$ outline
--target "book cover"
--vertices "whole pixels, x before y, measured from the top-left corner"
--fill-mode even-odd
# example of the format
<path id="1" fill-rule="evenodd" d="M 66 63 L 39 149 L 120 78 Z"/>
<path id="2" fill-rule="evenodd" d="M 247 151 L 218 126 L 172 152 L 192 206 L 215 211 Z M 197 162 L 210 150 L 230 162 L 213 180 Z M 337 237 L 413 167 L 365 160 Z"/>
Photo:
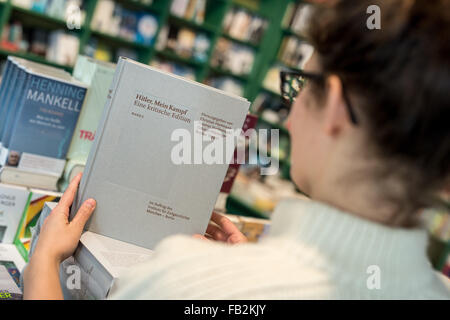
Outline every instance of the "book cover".
<path id="1" fill-rule="evenodd" d="M 158 28 L 158 19 L 154 15 L 146 14 L 139 14 L 138 17 L 137 28 L 136 33 L 136 37 L 135 41 L 142 44 L 147 45 L 152 45 Z"/>
<path id="2" fill-rule="evenodd" d="M 230 164 L 227 171 L 218 197 L 214 209 L 215 211 L 224 212 L 226 211 L 226 203 L 227 199 L 235 180 L 240 168 L 242 160 L 238 157 L 238 149 L 236 148 L 233 155 L 233 160 Z M 244 135 L 250 129 L 254 129 L 259 118 L 255 115 L 247 114 L 243 127 L 242 131 L 242 135 L 244 138 L 242 142 L 245 146 L 249 138 Z"/>
<path id="3" fill-rule="evenodd" d="M 77 67 L 74 70 L 74 76 L 79 77 L 78 80 L 85 84 L 89 88 L 75 128 L 66 159 L 70 160 L 74 160 L 80 163 L 85 163 L 93 143 L 100 118 L 107 99 L 108 91 L 111 85 L 115 70 L 115 65 L 113 64 L 102 62 L 86 57 L 81 58 L 85 63 L 77 63 Z M 82 71 L 78 71 L 81 67 Z"/>
<path id="4" fill-rule="evenodd" d="M 0 244 L 0 300 L 22 300 L 22 290 L 20 284 L 20 275 L 25 265 L 25 262 L 20 255 L 14 245 L 8 244 Z"/>
<path id="5" fill-rule="evenodd" d="M 115 239 L 151 249 L 163 238 L 176 233 L 191 234 L 204 233 L 235 147 L 226 152 L 222 164 L 207 164 L 197 159 L 198 164 L 176 164 L 173 160 L 173 150 L 176 144 L 171 138 L 175 130 L 211 141 L 215 138 L 205 134 L 208 125 L 223 134 L 224 126 L 232 130 L 241 129 L 250 104 L 247 100 L 198 83 L 169 74 L 122 57 L 117 67 L 112 86 L 86 166 L 75 203 L 72 207 L 72 217 L 83 202 L 89 198 L 97 199 L 96 212 L 86 226 L 86 230 Z M 198 126 L 200 120 L 204 122 L 203 128 Z"/>
<path id="6" fill-rule="evenodd" d="M 25 208 L 29 197 L 30 192 L 26 188 L 4 184 L 0 184 L 0 228 L 4 231 L 0 235 L 0 243 L 7 243 L 12 244 Z"/>
<path id="7" fill-rule="evenodd" d="M 55 75 L 69 79 L 69 75 L 66 71 L 53 67 L 40 64 L 16 57 L 9 57 L 13 64 L 14 69 L 11 81 L 10 89 L 5 99 L 5 106 L 2 110 L 2 114 L 0 116 L 0 134 L 2 142 L 2 148 L 0 156 L 0 166 L 8 162 L 12 162 L 10 165 L 16 166 L 18 159 L 16 152 L 12 154 L 10 159 L 8 159 L 8 148 L 15 119 L 19 110 L 18 105 L 19 102 L 24 93 L 24 87 L 28 80 L 28 76 L 27 71 L 34 70 L 46 73 L 50 75 Z"/>
<path id="8" fill-rule="evenodd" d="M 33 162 L 41 164 L 50 158 L 65 159 L 72 136 L 86 93 L 86 86 L 74 80 L 64 79 L 55 74 L 49 74 L 35 70 L 25 70 L 26 81 L 20 90 L 21 95 L 13 112 L 14 120 L 3 142 L 8 149 L 8 159 L 10 154 L 14 153 L 16 162 L 10 163 L 9 159 L 3 163 L 21 168 L 22 153 L 43 156 L 38 159 L 29 159 L 28 164 Z"/>

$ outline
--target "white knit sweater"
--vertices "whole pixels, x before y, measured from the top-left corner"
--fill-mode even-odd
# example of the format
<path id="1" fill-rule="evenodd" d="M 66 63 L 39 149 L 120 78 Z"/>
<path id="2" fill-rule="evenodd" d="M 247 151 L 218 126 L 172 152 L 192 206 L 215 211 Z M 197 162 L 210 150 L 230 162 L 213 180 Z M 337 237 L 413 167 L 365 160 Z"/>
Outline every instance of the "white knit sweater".
<path id="1" fill-rule="evenodd" d="M 279 204 L 273 215 L 271 230 L 268 236 L 258 244 L 245 244 L 233 246 L 194 239 L 186 236 L 174 236 L 166 239 L 157 246 L 153 259 L 129 272 L 129 276 L 120 279 L 112 293 L 112 299 L 450 299 L 450 281 L 433 270 L 426 256 L 427 233 L 420 229 L 408 230 L 383 226 L 313 201 L 289 200 Z"/>

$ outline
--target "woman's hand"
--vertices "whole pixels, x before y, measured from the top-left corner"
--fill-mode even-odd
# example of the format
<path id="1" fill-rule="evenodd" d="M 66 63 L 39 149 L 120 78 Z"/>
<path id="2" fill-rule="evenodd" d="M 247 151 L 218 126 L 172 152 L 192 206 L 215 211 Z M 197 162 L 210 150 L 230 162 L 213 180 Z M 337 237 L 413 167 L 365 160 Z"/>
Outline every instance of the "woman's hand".
<path id="1" fill-rule="evenodd" d="M 69 213 L 70 207 L 73 201 L 82 175 L 80 174 L 74 178 L 56 206 L 45 220 L 42 227 L 35 250 L 23 274 L 24 282 L 24 299 L 62 299 L 63 297 L 59 276 L 60 263 L 73 254 L 79 242 L 84 227 L 95 208 L 96 204 L 95 200 L 89 199 L 83 203 L 73 220 L 69 223 Z"/>
<path id="2" fill-rule="evenodd" d="M 73 179 L 61 198 L 58 204 L 44 221 L 38 240 L 35 251 L 33 255 L 45 256 L 50 260 L 59 263 L 72 255 L 77 247 L 79 241 L 84 227 L 95 208 L 96 204 L 95 200 L 89 199 L 83 203 L 73 220 L 69 223 L 69 215 L 70 207 L 73 202 L 82 174 L 80 173 Z"/>
<path id="3" fill-rule="evenodd" d="M 219 213 L 213 212 L 210 222 L 207 228 L 205 236 L 197 234 L 193 237 L 200 239 L 207 240 L 211 239 L 212 240 L 233 244 L 244 243 L 248 241 L 247 239 L 233 223 L 227 218 Z"/>

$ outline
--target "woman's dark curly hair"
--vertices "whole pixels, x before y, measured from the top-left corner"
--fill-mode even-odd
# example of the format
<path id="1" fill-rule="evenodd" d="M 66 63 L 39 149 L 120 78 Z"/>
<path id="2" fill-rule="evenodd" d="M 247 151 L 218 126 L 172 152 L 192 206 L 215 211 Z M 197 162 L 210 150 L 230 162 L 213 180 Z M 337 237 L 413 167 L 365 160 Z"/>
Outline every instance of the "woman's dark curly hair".
<path id="1" fill-rule="evenodd" d="M 374 153 L 383 160 L 383 177 L 398 176 L 404 180 L 404 189 L 395 200 L 401 208 L 418 209 L 432 204 L 437 193 L 450 184 L 450 0 L 340 0 L 318 7 L 310 21 L 309 39 L 316 49 L 323 73 L 338 75 L 343 82 L 356 109 L 357 116 L 361 118 L 361 125 L 372 142 Z M 381 29 L 369 30 L 366 23 L 370 15 L 366 9 L 371 5 L 378 5 L 381 13 Z"/>

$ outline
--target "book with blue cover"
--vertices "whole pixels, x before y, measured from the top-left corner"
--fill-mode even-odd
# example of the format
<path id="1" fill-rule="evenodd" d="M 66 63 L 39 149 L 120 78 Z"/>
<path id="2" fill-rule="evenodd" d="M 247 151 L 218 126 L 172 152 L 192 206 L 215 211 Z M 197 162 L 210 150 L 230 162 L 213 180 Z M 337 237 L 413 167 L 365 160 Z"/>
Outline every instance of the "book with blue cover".
<path id="1" fill-rule="evenodd" d="M 9 77 L 5 83 L 5 93 L 3 98 L 0 102 L 1 107 L 0 110 L 0 140 L 3 146 L 3 136 L 4 128 L 7 122 L 10 101 L 13 96 L 14 91 L 13 89 L 17 87 L 16 83 L 20 68 L 17 65 L 17 61 L 11 58 L 11 68 Z"/>
<path id="2" fill-rule="evenodd" d="M 69 74 L 44 67 L 34 65 L 27 63 L 20 63 L 19 76 L 11 98 L 9 102 L 6 123 L 3 129 L 2 141 L 3 145 L 0 165 L 20 168 L 20 169 L 52 174 L 60 176 L 65 163 L 65 158 L 84 100 L 87 89 L 85 85 L 72 78 Z M 52 160 L 62 160 L 57 162 Z"/>
<path id="3" fill-rule="evenodd" d="M 2 147 L 7 149 L 12 132 L 12 128 L 14 124 L 14 120 L 16 117 L 18 110 L 17 106 L 18 102 L 24 93 L 24 85 L 28 80 L 28 76 L 25 70 L 25 66 L 20 65 L 18 68 L 17 78 L 15 84 L 11 98 L 10 98 L 6 107 L 7 108 L 6 115 L 5 124 L 2 133 Z"/>
<path id="4" fill-rule="evenodd" d="M 53 73 L 64 76 L 69 76 L 69 73 L 61 69 L 40 64 L 20 58 L 9 56 L 8 59 L 8 64 L 10 68 L 9 73 L 3 83 L 5 85 L 4 89 L 5 91 L 0 101 L 0 146 L 5 145 L 5 141 L 8 141 L 11 130 L 17 109 L 15 109 L 18 99 L 21 95 L 20 91 L 23 86 L 24 81 L 23 76 L 25 75 L 24 71 L 26 67 L 45 71 L 46 72 Z"/>
<path id="5" fill-rule="evenodd" d="M 12 65 L 13 63 L 10 57 L 8 57 L 5 66 L 4 71 L 2 75 L 2 80 L 0 86 L 0 115 L 2 114 L 3 106 L 4 108 L 4 104 L 3 102 L 7 94 L 10 82 L 10 78 L 12 73 L 13 67 Z M 0 146 L 1 144 L 1 138 L 0 140 Z"/>

